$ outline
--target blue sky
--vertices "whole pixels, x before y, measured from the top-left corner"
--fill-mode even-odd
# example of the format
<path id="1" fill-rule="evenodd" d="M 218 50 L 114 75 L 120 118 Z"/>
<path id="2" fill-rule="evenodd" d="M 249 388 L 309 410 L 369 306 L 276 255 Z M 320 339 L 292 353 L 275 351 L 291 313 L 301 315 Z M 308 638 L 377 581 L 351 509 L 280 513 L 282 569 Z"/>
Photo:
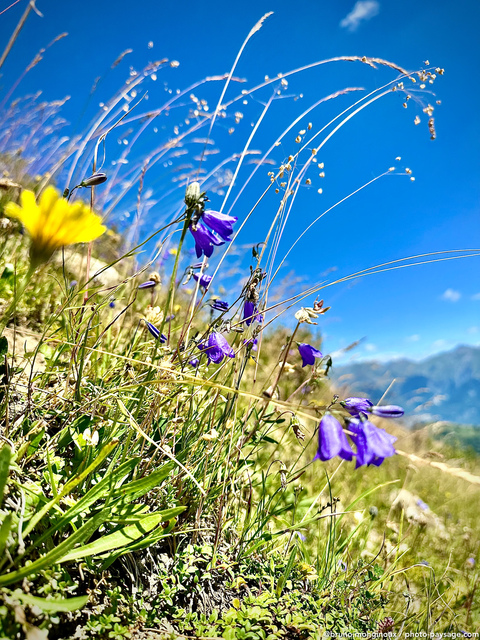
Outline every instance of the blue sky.
<path id="1" fill-rule="evenodd" d="M 435 106 L 436 140 L 430 140 L 426 115 L 413 99 L 403 108 L 404 96 L 392 93 L 359 114 L 322 148 L 325 178 L 312 171 L 312 186 L 303 185 L 279 247 L 281 257 L 304 227 L 328 208 L 393 165 L 400 174 L 408 167 L 411 175 L 388 175 L 328 213 L 297 246 L 280 275 L 291 281 L 295 272 L 304 286 L 325 279 L 325 272 L 341 277 L 376 264 L 433 251 L 479 248 L 480 90 L 475 76 L 480 63 L 478 40 L 480 5 L 477 1 L 391 0 L 255 1 L 236 5 L 210 1 L 173 3 L 145 0 L 134 5 L 124 0 L 67 4 L 58 0 L 36 0 L 43 17 L 31 14 L 2 70 L 0 89 L 3 97 L 35 54 L 63 32 L 70 34 L 45 51 L 42 61 L 25 76 L 14 95 L 18 97 L 42 90 L 42 99 L 53 100 L 71 96 L 61 112 L 72 125 L 64 131 L 81 130 L 133 70 L 164 57 L 181 62 L 178 68 L 166 65 L 148 85 L 148 98 L 137 108 L 147 110 L 159 107 L 168 96 L 202 78 L 227 72 L 248 32 L 265 12 L 274 12 L 251 39 L 234 75 L 248 80 L 242 87 L 252 87 L 269 77 L 333 56 L 364 55 L 386 59 L 412 71 L 429 64 L 446 70 L 420 99 Z M 460 344 L 480 344 L 480 290 L 478 257 L 387 272 L 325 289 L 321 295 L 332 308 L 319 324 L 326 352 L 335 352 L 357 340 L 364 340 L 344 358 L 421 357 Z M 365 94 L 396 78 L 396 72 L 383 68 L 374 69 L 358 63 L 346 62 L 323 66 L 288 78 L 288 85 L 274 102 L 251 146 L 265 151 L 293 119 L 320 98 L 345 87 L 365 87 Z M 242 219 L 268 183 L 267 173 L 299 149 L 294 137 L 310 121 L 313 133 L 360 96 L 347 95 L 321 106 L 298 125 L 271 156 L 275 164 L 261 169 L 231 213 Z M 244 116 L 239 123 L 229 122 L 236 134 L 227 136 L 227 122 L 212 133 L 217 147 L 226 156 L 241 149 L 271 92 L 271 87 L 237 104 Z M 262 241 L 278 199 L 266 197 L 238 240 L 241 247 Z M 138 153 L 158 144 L 161 136 L 172 136 L 175 124 L 185 118 L 180 109 L 153 128 L 146 129 Z M 180 190 L 150 207 L 143 232 L 154 227 L 166 209 L 181 199 Z M 27 4 L 22 0 L 0 16 L 0 28 L 5 41 Z M 162 174 L 146 173 L 146 186 L 154 193 L 171 187 L 167 166 Z M 213 109 L 222 89 L 221 83 L 210 83 L 194 92 Z M 126 128 L 107 145 L 107 169 L 123 143 Z M 85 111 L 85 101 L 97 76 L 103 77 Z M 133 49 L 115 69 L 106 72 L 119 53 Z M 211 194 L 212 209 L 221 205 L 221 194 Z M 249 175 L 251 164 L 242 168 L 237 185 Z M 225 100 L 237 96 L 240 87 L 231 85 Z M 239 260 L 240 276 L 247 274 L 248 262 Z M 13 2 L 1 0 L 0 12 Z"/>

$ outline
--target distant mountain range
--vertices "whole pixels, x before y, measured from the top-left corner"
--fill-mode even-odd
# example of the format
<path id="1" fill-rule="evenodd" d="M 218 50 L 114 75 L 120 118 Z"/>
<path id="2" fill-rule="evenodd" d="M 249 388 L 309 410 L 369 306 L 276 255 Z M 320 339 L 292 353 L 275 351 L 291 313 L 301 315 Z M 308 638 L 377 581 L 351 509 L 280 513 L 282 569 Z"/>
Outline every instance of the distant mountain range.
<path id="1" fill-rule="evenodd" d="M 337 388 L 346 390 L 347 394 L 351 396 L 359 395 L 368 397 L 377 403 L 393 381 L 393 383 L 382 404 L 397 404 L 405 408 L 405 422 L 410 425 L 441 420 L 459 424 L 480 426 L 480 347 L 460 346 L 453 350 L 435 355 L 420 361 L 398 359 L 387 362 L 365 361 L 332 369 L 332 379 Z"/>

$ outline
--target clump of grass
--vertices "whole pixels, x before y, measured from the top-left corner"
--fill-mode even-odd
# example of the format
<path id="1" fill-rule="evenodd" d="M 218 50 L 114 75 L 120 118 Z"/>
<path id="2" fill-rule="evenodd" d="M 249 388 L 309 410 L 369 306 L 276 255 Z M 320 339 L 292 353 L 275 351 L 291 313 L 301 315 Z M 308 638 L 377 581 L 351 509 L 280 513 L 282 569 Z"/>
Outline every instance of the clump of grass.
<path id="1" fill-rule="evenodd" d="M 397 429 L 400 455 L 390 457 L 393 438 L 378 426 L 369 427 L 383 447 L 369 450 L 363 442 L 365 423 L 352 420 L 327 381 L 332 358 L 322 355 L 309 329 L 328 308 L 313 295 L 338 282 L 435 258 L 416 256 L 293 292 L 274 289 L 288 253 L 279 259 L 280 244 L 299 193 L 324 144 L 355 115 L 414 77 L 433 76 L 431 69 L 413 73 L 376 58 L 343 57 L 315 64 L 343 61 L 385 66 L 402 75 L 353 103 L 316 132 L 299 124 L 325 101 L 352 94 L 357 88 L 346 88 L 311 105 L 275 139 L 270 149 L 261 155 L 251 149 L 255 134 L 290 73 L 226 100 L 238 59 L 228 74 L 196 83 L 225 82 L 213 114 L 199 111 L 204 102 L 194 95 L 196 115 L 188 129 L 139 159 L 128 145 L 110 174 L 103 176 L 107 137 L 129 124 L 133 141 L 194 88 L 179 93 L 158 109 L 144 114 L 140 101 L 130 105 L 142 83 L 169 65 L 162 60 L 131 76 L 81 136 L 71 140 L 39 174 L 36 155 L 11 162 L 24 135 L 18 104 L 8 107 L 13 135 L 0 137 L 2 160 L 21 185 L 33 187 L 40 200 L 53 179 L 65 189 L 65 212 L 88 193 L 91 207 L 109 224 L 119 203 L 129 198 L 136 203 L 135 221 L 125 242 L 110 233 L 84 248 L 58 251 L 56 260 L 37 260 L 39 236 L 32 232 L 33 254 L 13 221 L 5 219 L 0 234 L 4 264 L 0 280 L 6 330 L 0 340 L 1 371 L 0 528 L 0 630 L 5 637 L 48 632 L 50 638 L 72 637 L 121 638 L 149 626 L 170 637 L 277 638 L 321 638 L 325 632 L 451 631 L 478 624 L 473 604 L 477 586 L 477 512 L 447 507 L 438 482 L 456 486 L 453 496 L 478 490 L 476 460 L 468 472 L 429 462 L 407 449 L 411 435 Z M 240 152 L 210 167 L 207 149 L 217 121 L 227 118 L 239 100 L 272 84 L 275 88 Z M 147 172 L 168 158 L 176 161 L 198 145 L 197 132 L 204 131 L 200 167 L 178 165 L 177 187 L 158 196 L 173 203 L 169 212 L 149 237 L 143 233 L 142 218 L 153 195 L 144 193 Z M 266 238 L 254 238 L 249 271 L 218 286 L 220 270 L 229 270 L 239 232 L 271 193 L 280 196 Z M 273 151 L 294 131 L 297 146 L 270 174 L 256 204 L 238 220 L 238 202 L 261 167 L 273 162 Z M 431 515 L 409 508 L 406 491 L 429 500 Z M 242 166 L 251 155 L 260 155 L 228 206 Z M 354 472 L 353 455 L 375 465 Z M 224 199 L 213 213 L 207 206 L 212 193 Z M 222 167 L 229 162 L 234 168 L 225 185 Z M 40 108 L 34 101 L 25 112 L 27 120 Z M 150 258 L 140 262 L 138 252 L 148 246 Z M 269 327 L 284 313 L 286 326 Z M 198 261 L 188 252 L 193 236 Z M 14 201 L 19 195 L 7 185 L 7 196 Z M 313 462 L 320 435 L 318 455 L 328 463 Z M 306 234 L 327 211 L 301 231 Z M 335 450 L 335 437 L 347 444 Z M 262 18 L 243 45 L 260 29 Z M 356 413 L 364 420 L 370 407 Z M 411 464 L 424 464 L 420 475 Z"/>

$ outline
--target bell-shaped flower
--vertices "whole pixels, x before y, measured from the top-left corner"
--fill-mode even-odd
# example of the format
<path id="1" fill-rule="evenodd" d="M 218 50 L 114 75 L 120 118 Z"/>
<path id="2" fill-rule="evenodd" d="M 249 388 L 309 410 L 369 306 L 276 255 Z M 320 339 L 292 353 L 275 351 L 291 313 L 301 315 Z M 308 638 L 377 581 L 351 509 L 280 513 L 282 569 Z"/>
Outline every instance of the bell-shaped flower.
<path id="1" fill-rule="evenodd" d="M 198 259 L 204 254 L 208 257 L 211 257 L 214 247 L 224 244 L 224 240 L 221 239 L 206 227 L 199 223 L 194 230 L 191 225 L 189 228 L 195 240 L 195 250 Z"/>
<path id="2" fill-rule="evenodd" d="M 247 326 L 250 326 L 254 321 L 263 322 L 263 315 L 258 313 L 258 309 L 254 302 L 249 301 L 245 301 L 243 313 L 243 318 Z"/>
<path id="3" fill-rule="evenodd" d="M 302 358 L 302 367 L 305 367 L 307 365 L 315 365 L 315 358 L 321 358 L 323 354 L 312 346 L 306 343 L 297 343 L 298 349 L 300 354 Z"/>
<path id="4" fill-rule="evenodd" d="M 239 218 L 209 210 L 203 212 L 202 217 L 203 223 L 205 224 L 218 234 L 224 241 L 231 241 L 231 236 L 233 232 L 233 225 Z"/>
<path id="5" fill-rule="evenodd" d="M 351 415 L 356 416 L 363 412 L 364 413 L 370 410 L 373 404 L 369 399 L 365 398 L 354 397 L 350 397 L 340 402 L 340 403 Z"/>
<path id="6" fill-rule="evenodd" d="M 319 427 L 319 440 L 317 453 L 314 459 L 319 459 L 322 461 L 326 461 L 338 456 L 345 460 L 350 461 L 353 459 L 354 453 L 340 422 L 332 415 L 328 413 L 326 413 L 320 422 Z"/>
<path id="7" fill-rule="evenodd" d="M 200 286 L 204 287 L 206 291 L 207 290 L 212 280 L 212 276 L 207 275 L 205 274 L 199 275 L 195 273 L 192 273 L 193 277 L 196 281 L 200 283 Z"/>
<path id="8" fill-rule="evenodd" d="M 373 464 L 378 466 L 383 462 L 385 458 L 397 454 L 393 445 L 397 438 L 384 430 L 377 427 L 367 420 L 363 421 L 357 419 L 349 420 L 348 429 L 351 433 L 351 438 L 357 449 L 356 468 L 365 465 Z"/>
<path id="9" fill-rule="evenodd" d="M 235 357 L 235 353 L 223 335 L 217 332 L 212 332 L 206 341 L 198 344 L 198 349 L 206 354 L 209 361 L 218 364 L 223 360 L 225 356 L 232 358 Z"/>

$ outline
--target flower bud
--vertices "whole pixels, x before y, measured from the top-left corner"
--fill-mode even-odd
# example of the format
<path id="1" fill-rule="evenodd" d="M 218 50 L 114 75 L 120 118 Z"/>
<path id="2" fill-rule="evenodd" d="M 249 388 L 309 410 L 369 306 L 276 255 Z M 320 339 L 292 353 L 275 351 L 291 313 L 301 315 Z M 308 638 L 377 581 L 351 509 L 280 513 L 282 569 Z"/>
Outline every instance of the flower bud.
<path id="1" fill-rule="evenodd" d="M 81 182 L 80 185 L 82 187 L 93 187 L 102 184 L 107 181 L 107 177 L 105 173 L 101 172 L 97 172 L 92 175 Z"/>
<path id="2" fill-rule="evenodd" d="M 192 206 L 196 204 L 199 200 L 201 195 L 200 184 L 195 181 L 188 185 L 186 189 L 185 202 L 187 206 Z"/>

